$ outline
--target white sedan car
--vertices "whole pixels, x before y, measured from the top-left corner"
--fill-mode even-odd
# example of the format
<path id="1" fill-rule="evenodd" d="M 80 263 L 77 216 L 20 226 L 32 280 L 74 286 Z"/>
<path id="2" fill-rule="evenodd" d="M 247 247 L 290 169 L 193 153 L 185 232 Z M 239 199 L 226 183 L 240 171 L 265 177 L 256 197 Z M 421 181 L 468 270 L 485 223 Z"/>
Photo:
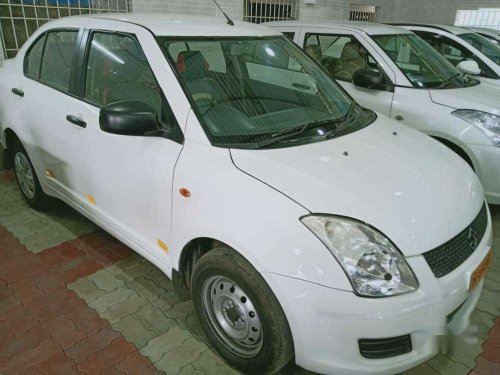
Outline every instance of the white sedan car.
<path id="1" fill-rule="evenodd" d="M 438 353 L 439 335 L 463 332 L 483 288 L 483 277 L 491 260 L 491 222 L 480 181 L 464 161 L 435 140 L 360 106 L 299 49 L 277 31 L 239 21 L 232 25 L 223 19 L 157 15 L 102 15 L 62 19 L 46 24 L 31 37 L 14 60 L 7 61 L 0 70 L 0 138 L 13 163 L 20 190 L 28 203 L 40 209 L 52 196 L 63 200 L 159 267 L 173 281 L 180 298 L 192 298 L 199 320 L 216 350 L 232 365 L 248 373 L 275 373 L 293 358 L 303 368 L 324 373 L 396 373 L 416 365 Z"/>
<path id="2" fill-rule="evenodd" d="M 301 47 L 347 90 L 360 104 L 424 132 L 451 148 L 472 166 L 481 180 L 488 202 L 500 205 L 500 86 L 488 85 L 461 73 L 451 64 L 420 38 L 410 31 L 397 27 L 372 23 L 352 22 L 342 22 L 319 24 L 311 24 L 298 21 L 287 21 L 267 24 L 277 30 L 281 31 Z"/>
<path id="3" fill-rule="evenodd" d="M 398 25 L 414 32 L 436 49 L 443 56 L 454 65 L 460 67 L 460 64 L 466 61 L 473 61 L 477 63 L 480 70 L 477 76 L 484 82 L 500 87 L 500 46 L 476 32 L 463 28 L 455 26 L 437 25 L 428 25 L 418 24 L 414 25 L 406 24 L 398 24 Z"/>

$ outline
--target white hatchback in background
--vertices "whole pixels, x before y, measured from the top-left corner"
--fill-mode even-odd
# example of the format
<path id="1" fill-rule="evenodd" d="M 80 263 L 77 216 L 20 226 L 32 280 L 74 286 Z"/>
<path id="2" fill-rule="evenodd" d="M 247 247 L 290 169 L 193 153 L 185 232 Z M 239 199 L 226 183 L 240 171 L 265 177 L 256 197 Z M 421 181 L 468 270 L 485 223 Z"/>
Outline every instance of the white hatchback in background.
<path id="1" fill-rule="evenodd" d="M 461 27 L 441 25 L 433 25 L 393 24 L 412 31 L 418 35 L 433 47 L 451 63 L 460 69 L 462 62 L 470 61 L 474 61 L 479 65 L 480 73 L 475 75 L 484 82 L 500 87 L 500 45 L 494 43 L 478 33 Z M 475 73 L 466 69 L 461 69 L 466 73 Z"/>
<path id="2" fill-rule="evenodd" d="M 400 121 L 437 139 L 462 156 L 474 169 L 480 178 L 489 203 L 500 204 L 500 87 L 482 84 L 477 80 L 464 76 L 424 41 L 410 31 L 397 27 L 372 23 L 352 22 L 342 22 L 319 24 L 302 23 L 298 20 L 265 24 L 282 32 L 300 46 L 351 94 L 361 104 L 380 113 Z"/>
<path id="3" fill-rule="evenodd" d="M 248 373 L 263 374 L 279 371 L 293 357 L 301 367 L 321 373 L 382 374 L 404 371 L 437 354 L 441 335 L 464 331 L 483 288 L 483 278 L 492 256 L 491 221 L 480 182 L 464 161 L 435 140 L 360 106 L 297 47 L 275 30 L 237 21 L 233 27 L 222 19 L 158 15 L 105 15 L 61 19 L 43 25 L 17 54 L 0 69 L 0 139 L 12 161 L 23 198 L 34 207 L 41 207 L 50 196 L 60 198 L 155 264 L 171 279 L 180 298 L 192 298 L 198 318 L 214 347 L 231 364 Z"/>

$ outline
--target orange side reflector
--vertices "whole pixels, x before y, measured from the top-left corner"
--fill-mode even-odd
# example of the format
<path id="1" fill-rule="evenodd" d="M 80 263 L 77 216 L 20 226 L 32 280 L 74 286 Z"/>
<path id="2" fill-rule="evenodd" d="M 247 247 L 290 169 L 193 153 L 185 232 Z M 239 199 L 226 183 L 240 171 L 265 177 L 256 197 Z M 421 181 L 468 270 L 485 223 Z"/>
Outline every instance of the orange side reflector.
<path id="1" fill-rule="evenodd" d="M 95 199 L 92 195 L 88 194 L 86 194 L 86 198 L 88 201 L 90 203 L 94 205 L 96 204 L 96 200 Z"/>
<path id="2" fill-rule="evenodd" d="M 158 246 L 165 252 L 168 253 L 169 250 L 167 245 L 162 241 L 159 238 L 157 241 Z"/>
<path id="3" fill-rule="evenodd" d="M 51 170 L 50 169 L 46 169 L 45 171 L 45 175 L 48 177 L 53 178 L 55 177 L 55 173 Z"/>
<path id="4" fill-rule="evenodd" d="M 191 192 L 187 189 L 185 188 L 181 188 L 179 191 L 182 196 L 185 197 L 189 197 L 191 196 Z"/>

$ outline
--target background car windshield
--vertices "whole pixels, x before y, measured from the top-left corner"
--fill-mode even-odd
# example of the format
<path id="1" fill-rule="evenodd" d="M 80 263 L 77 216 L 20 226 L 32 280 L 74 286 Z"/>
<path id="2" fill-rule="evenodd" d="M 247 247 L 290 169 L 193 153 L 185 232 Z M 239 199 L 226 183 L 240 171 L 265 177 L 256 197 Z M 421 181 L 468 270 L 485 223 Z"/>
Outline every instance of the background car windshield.
<path id="1" fill-rule="evenodd" d="M 346 117 L 351 107 L 352 99 L 296 46 L 283 36 L 268 38 L 206 38 L 175 40 L 163 38 L 161 42 L 166 51 L 168 57 L 177 70 L 178 76 L 189 92 L 193 100 L 196 114 L 208 132 L 213 144 L 231 147 L 246 147 L 251 148 L 251 144 L 257 144 L 306 125 L 312 127 L 316 124 L 338 121 Z M 353 131 L 361 127 L 358 121 L 351 121 L 348 130 Z"/>
<path id="2" fill-rule="evenodd" d="M 416 35 L 412 34 L 395 34 L 391 35 L 381 35 L 372 37 L 375 42 L 379 45 L 394 62 L 411 82 L 413 86 L 420 88 L 452 88 L 463 87 L 467 85 L 467 79 L 463 77 L 457 69 L 422 39 Z"/>
<path id="3" fill-rule="evenodd" d="M 468 33 L 464 34 L 457 35 L 462 39 L 471 44 L 475 48 L 481 52 L 494 62 L 495 64 L 500 65 L 500 46 L 493 43 L 491 41 L 480 35 L 475 33 Z"/>

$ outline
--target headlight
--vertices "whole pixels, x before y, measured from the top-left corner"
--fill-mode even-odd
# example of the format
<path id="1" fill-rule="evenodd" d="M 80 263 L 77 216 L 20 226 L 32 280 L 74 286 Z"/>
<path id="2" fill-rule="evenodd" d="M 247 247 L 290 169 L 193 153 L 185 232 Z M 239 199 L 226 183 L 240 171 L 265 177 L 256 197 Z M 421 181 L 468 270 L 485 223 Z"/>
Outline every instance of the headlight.
<path id="1" fill-rule="evenodd" d="M 474 125 L 480 129 L 492 142 L 496 146 L 500 146 L 500 116 L 480 111 L 463 109 L 452 112 L 453 115 L 458 117 Z"/>
<path id="2" fill-rule="evenodd" d="M 384 297 L 411 292 L 418 288 L 418 282 L 411 269 L 398 249 L 383 235 L 367 225 L 352 219 L 322 215 L 311 215 L 300 218 L 302 222 L 321 240 L 340 263 L 347 275 L 356 293 L 362 296 L 371 297 Z"/>

